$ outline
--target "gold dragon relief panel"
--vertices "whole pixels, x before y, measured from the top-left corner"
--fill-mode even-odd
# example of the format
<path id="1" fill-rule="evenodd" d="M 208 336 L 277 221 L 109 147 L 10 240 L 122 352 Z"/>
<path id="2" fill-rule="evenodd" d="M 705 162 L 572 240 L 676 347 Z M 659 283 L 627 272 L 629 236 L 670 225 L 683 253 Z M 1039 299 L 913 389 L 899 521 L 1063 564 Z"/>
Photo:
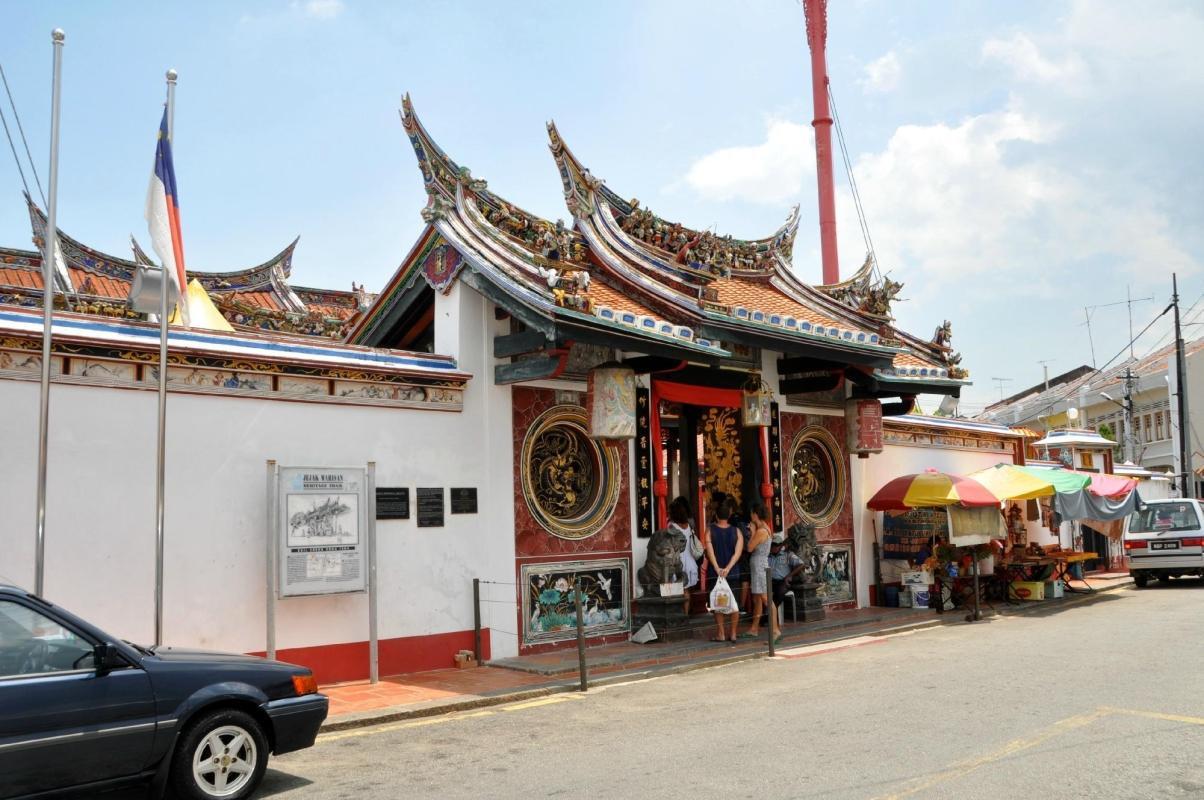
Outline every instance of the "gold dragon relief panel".
<path id="1" fill-rule="evenodd" d="M 705 471 L 704 479 L 708 496 L 718 492 L 726 493 L 739 506 L 742 502 L 742 481 L 740 447 L 739 409 L 713 407 L 705 410 L 701 417 L 699 426 L 703 439 L 703 460 Z"/>

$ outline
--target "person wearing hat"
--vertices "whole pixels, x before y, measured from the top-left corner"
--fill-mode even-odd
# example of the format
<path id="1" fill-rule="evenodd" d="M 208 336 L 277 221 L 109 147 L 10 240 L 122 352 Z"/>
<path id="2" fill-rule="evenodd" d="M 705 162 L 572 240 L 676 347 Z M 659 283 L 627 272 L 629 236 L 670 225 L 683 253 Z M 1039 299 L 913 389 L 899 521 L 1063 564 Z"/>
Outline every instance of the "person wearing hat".
<path id="1" fill-rule="evenodd" d="M 774 616 L 776 620 L 776 609 L 782 603 L 794 577 L 805 568 L 804 561 L 795 553 L 784 548 L 785 532 L 778 531 L 772 535 L 769 561 L 771 570 Z"/>

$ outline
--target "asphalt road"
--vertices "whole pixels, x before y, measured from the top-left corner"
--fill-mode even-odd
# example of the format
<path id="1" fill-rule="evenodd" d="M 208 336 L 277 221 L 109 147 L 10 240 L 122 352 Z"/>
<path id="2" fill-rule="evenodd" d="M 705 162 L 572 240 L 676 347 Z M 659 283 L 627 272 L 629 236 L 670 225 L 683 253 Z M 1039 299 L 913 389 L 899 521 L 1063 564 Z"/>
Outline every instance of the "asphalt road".
<path id="1" fill-rule="evenodd" d="M 1125 589 L 1059 611 L 936 628 L 886 638 L 853 640 L 838 650 L 789 650 L 785 658 L 752 662 L 471 712 L 322 735 L 314 749 L 273 759 L 259 797 L 310 799 L 411 797 L 466 798 L 522 797 L 891 798 L 1163 798 L 1204 796 L 1204 583 L 1186 580 L 1141 590 Z"/>

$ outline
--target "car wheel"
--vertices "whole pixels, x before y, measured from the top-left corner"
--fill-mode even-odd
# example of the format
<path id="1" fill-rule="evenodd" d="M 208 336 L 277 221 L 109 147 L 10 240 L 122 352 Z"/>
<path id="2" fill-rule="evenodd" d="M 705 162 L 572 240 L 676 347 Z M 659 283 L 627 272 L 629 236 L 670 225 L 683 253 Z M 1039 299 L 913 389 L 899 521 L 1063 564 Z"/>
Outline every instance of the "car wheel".
<path id="1" fill-rule="evenodd" d="M 1147 586 L 1149 578 L 1143 574 L 1134 574 L 1133 578 L 1136 588 L 1144 588 Z"/>
<path id="2" fill-rule="evenodd" d="M 267 740 L 260 724 L 248 713 L 234 709 L 220 709 L 204 715 L 186 729 L 173 756 L 171 772 L 173 786 L 180 797 L 192 800 L 210 800 L 214 798 L 241 800 L 251 795 L 258 786 L 265 771 L 269 754 Z"/>

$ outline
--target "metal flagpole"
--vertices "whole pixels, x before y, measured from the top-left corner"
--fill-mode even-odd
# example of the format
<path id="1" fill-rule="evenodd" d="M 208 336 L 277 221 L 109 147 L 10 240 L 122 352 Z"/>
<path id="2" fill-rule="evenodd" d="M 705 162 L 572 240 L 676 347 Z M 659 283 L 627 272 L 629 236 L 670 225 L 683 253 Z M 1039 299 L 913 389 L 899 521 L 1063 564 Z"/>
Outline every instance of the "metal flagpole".
<path id="1" fill-rule="evenodd" d="M 56 28 L 52 33 L 53 51 L 53 73 L 50 165 L 49 174 L 49 194 L 42 266 L 43 294 L 43 325 L 40 394 L 38 473 L 36 525 L 35 594 L 42 595 L 44 590 L 45 530 L 49 399 L 54 286 L 54 270 L 57 242 L 57 224 L 56 219 L 62 52 L 65 35 L 62 30 Z"/>
<path id="2" fill-rule="evenodd" d="M 157 474 L 156 495 L 155 597 L 154 645 L 162 645 L 165 509 L 165 445 L 168 333 L 168 283 L 170 279 L 166 265 L 164 264 L 161 285 L 159 373 L 158 390 Z M 174 108 L 174 94 L 178 73 L 172 68 L 166 72 L 167 96 L 168 143 L 172 142 Z M 178 303 L 186 302 L 186 287 L 181 286 Z"/>

